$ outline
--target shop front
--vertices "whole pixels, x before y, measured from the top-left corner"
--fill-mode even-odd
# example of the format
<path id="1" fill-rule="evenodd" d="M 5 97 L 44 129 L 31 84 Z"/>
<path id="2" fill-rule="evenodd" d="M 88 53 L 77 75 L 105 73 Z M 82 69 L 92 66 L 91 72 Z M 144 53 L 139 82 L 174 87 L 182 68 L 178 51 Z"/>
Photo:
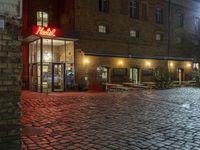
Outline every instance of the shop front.
<path id="1" fill-rule="evenodd" d="M 28 47 L 28 56 L 29 54 L 28 62 L 28 73 L 29 89 L 36 92 L 60 92 L 72 89 L 74 82 L 74 72 L 75 68 L 74 63 L 74 40 L 69 39 L 65 38 L 61 38 L 57 35 L 58 33 L 56 29 L 37 27 L 39 28 L 33 28 L 33 35 L 29 38 Z"/>

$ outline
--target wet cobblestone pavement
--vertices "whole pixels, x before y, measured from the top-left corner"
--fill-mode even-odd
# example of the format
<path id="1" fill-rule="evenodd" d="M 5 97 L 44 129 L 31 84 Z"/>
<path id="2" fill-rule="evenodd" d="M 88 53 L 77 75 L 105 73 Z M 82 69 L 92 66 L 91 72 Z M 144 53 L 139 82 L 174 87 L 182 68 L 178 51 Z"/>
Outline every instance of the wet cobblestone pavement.
<path id="1" fill-rule="evenodd" d="M 155 149 L 164 150 L 200 150 L 200 89 L 190 88 L 181 88 L 177 89 L 154 91 L 144 90 L 146 91 L 136 90 L 131 92 L 115 93 L 53 93 L 48 95 L 35 93 L 24 91 L 22 94 L 22 106 L 23 116 L 22 120 L 23 126 L 23 149 L 66 150 L 141 150 L 157 150 Z"/>

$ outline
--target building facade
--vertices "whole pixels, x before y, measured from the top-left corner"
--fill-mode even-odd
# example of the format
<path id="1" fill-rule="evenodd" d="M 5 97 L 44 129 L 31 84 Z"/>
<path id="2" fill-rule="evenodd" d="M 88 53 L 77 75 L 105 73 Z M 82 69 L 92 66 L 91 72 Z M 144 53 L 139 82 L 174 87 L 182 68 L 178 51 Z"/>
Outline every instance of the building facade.
<path id="1" fill-rule="evenodd" d="M 194 66 L 198 67 L 198 63 L 194 60 L 195 52 L 198 51 L 198 42 L 199 18 L 200 14 L 198 10 L 199 3 L 194 1 L 186 0 L 182 1 L 174 0 L 114 0 L 75 0 L 58 0 L 60 1 L 46 0 L 42 1 L 36 0 L 32 1 L 28 0 L 24 0 L 23 17 L 23 71 L 22 76 L 24 83 L 24 87 L 38 92 L 53 91 L 63 91 L 72 89 L 75 86 L 82 87 L 87 86 L 92 89 L 100 89 L 101 85 L 106 82 L 114 83 L 133 82 L 138 83 L 143 82 L 152 81 L 153 69 L 160 66 L 163 66 L 171 71 L 173 80 L 179 81 L 190 80 L 190 74 L 192 71 L 194 62 Z"/>
<path id="2" fill-rule="evenodd" d="M 21 61 L 21 42 L 20 33 L 21 26 L 20 21 L 21 23 L 20 14 L 20 1 L 16 0 L 12 0 L 8 1 L 2 0 L 0 2 L 0 149 L 3 150 L 15 149 L 16 150 L 21 150 L 21 124 L 20 101 L 21 87 L 20 83 Z"/>

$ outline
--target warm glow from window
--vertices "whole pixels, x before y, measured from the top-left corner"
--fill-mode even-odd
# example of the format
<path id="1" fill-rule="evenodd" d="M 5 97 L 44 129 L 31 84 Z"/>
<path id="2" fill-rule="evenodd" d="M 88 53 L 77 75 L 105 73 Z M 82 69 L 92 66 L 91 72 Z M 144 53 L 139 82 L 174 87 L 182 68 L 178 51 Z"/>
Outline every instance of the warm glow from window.
<path id="1" fill-rule="evenodd" d="M 37 12 L 37 26 L 42 26 L 47 27 L 48 25 L 48 14 L 46 12 L 38 11 Z"/>
<path id="2" fill-rule="evenodd" d="M 52 60 L 52 56 L 50 52 L 45 53 L 45 51 L 43 55 L 45 56 L 43 56 L 43 60 L 46 62 L 50 62 Z"/>
<path id="3" fill-rule="evenodd" d="M 175 66 L 174 65 L 171 61 L 170 66 L 171 67 Z"/>
<path id="4" fill-rule="evenodd" d="M 101 33 L 107 33 L 107 27 L 104 25 L 99 25 L 98 28 L 98 32 Z"/>

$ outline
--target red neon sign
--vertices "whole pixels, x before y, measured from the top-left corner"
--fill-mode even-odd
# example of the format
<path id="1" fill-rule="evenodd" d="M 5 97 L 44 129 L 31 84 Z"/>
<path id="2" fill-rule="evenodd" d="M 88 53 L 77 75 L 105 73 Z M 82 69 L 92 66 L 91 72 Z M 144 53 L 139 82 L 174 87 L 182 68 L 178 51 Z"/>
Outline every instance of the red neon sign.
<path id="1" fill-rule="evenodd" d="M 56 36 L 57 29 L 53 28 L 45 27 L 35 27 L 34 32 L 35 35 L 45 36 L 49 36 L 54 37 Z"/>

